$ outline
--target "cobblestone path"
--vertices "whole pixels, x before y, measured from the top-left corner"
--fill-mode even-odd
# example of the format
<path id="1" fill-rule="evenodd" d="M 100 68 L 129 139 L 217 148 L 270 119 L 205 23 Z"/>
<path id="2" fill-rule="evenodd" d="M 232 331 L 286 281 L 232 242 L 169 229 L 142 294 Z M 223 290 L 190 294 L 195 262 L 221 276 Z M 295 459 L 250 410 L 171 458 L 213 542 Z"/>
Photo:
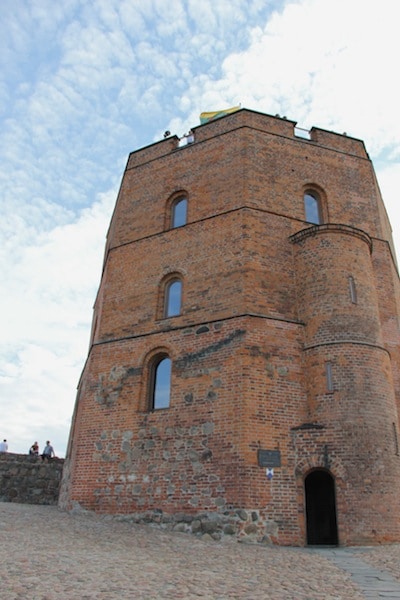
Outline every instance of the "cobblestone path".
<path id="1" fill-rule="evenodd" d="M 400 598 L 400 545 L 374 548 L 344 549 L 358 564 L 375 574 L 384 573 L 383 581 L 391 581 L 391 594 L 397 593 L 395 588 L 398 582 L 399 595 L 380 595 L 379 582 L 373 590 L 365 591 L 363 582 L 355 577 L 339 549 L 321 550 L 270 547 L 240 544 L 234 540 L 206 541 L 187 534 L 166 532 L 147 526 L 138 525 L 88 513 L 70 514 L 59 511 L 57 507 L 0 503 L 0 599 L 5 600 L 153 600 L 157 599 L 250 600 L 362 600 L 366 598 Z"/>

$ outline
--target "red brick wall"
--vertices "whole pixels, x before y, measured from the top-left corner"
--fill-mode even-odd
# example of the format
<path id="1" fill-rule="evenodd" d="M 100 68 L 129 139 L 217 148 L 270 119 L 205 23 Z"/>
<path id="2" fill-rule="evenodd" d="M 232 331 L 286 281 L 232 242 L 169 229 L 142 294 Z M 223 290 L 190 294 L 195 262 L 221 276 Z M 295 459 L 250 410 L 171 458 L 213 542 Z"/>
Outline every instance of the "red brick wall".
<path id="1" fill-rule="evenodd" d="M 76 502 L 102 512 L 164 511 L 196 514 L 204 511 L 257 510 L 274 527 L 274 541 L 283 544 L 305 544 L 304 478 L 311 468 L 329 469 L 335 479 L 340 544 L 371 543 L 400 539 L 397 504 L 400 488 L 400 459 L 395 449 L 394 426 L 398 431 L 399 383 L 399 282 L 392 256 L 390 230 L 373 171 L 362 142 L 314 128 L 309 141 L 297 138 L 292 122 L 244 110 L 195 129 L 195 143 L 180 148 L 175 137 L 131 154 L 109 230 L 103 275 L 95 305 L 93 343 L 81 378 L 62 493 L 64 507 Z M 168 410 L 148 411 L 149 364 L 156 351 L 167 352 L 172 360 L 172 396 Z M 181 315 L 163 319 L 163 281 L 175 272 L 184 282 Z M 310 228 L 304 219 L 303 193 L 311 187 L 320 194 L 325 225 Z M 169 230 L 171 201 L 182 191 L 188 197 L 188 224 Z M 281 461 L 270 481 L 256 459 L 259 448 L 280 451 Z M 348 276 L 354 277 L 358 302 L 351 301 Z M 333 389 L 327 392 L 326 363 L 331 363 Z"/>

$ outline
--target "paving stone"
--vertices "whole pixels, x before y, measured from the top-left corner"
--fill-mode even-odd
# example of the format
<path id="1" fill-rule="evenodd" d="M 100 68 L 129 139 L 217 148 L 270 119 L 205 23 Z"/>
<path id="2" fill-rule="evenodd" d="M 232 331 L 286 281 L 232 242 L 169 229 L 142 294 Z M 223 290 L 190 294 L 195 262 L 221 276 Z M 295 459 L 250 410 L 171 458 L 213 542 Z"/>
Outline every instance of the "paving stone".
<path id="1" fill-rule="evenodd" d="M 399 566 L 400 562 L 400 545 L 373 548 L 317 551 L 310 549 L 238 544 L 235 538 L 226 535 L 220 542 L 183 533 L 167 532 L 154 527 L 85 512 L 65 513 L 54 507 L 0 502 L 0 597 L 9 600 L 164 600 L 267 600 L 360 600 L 378 598 L 400 598 Z M 354 575 L 369 581 L 369 590 L 363 590 L 361 579 L 356 581 Z"/>

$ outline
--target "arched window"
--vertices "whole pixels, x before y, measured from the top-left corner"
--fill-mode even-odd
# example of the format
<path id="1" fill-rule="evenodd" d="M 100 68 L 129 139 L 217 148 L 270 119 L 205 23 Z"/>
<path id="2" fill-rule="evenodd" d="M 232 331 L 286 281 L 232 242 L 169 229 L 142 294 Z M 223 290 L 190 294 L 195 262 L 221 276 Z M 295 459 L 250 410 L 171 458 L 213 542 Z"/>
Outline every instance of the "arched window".
<path id="1" fill-rule="evenodd" d="M 150 410 L 157 410 L 169 407 L 170 403 L 171 377 L 171 369 L 172 365 L 171 360 L 168 355 L 162 354 L 155 357 L 150 366 L 150 391 L 149 406 Z"/>
<path id="2" fill-rule="evenodd" d="M 164 304 L 164 317 L 170 317 L 179 315 L 181 311 L 182 295 L 182 284 L 181 280 L 177 279 L 172 279 L 167 283 L 165 287 Z"/>
<path id="3" fill-rule="evenodd" d="M 304 201 L 305 217 L 306 221 L 311 223 L 318 224 L 322 224 L 321 204 L 319 196 L 315 191 L 307 191 L 304 195 Z"/>
<path id="4" fill-rule="evenodd" d="M 183 197 L 179 197 L 172 205 L 171 218 L 171 227 L 176 228 L 185 225 L 187 222 L 187 198 Z"/>

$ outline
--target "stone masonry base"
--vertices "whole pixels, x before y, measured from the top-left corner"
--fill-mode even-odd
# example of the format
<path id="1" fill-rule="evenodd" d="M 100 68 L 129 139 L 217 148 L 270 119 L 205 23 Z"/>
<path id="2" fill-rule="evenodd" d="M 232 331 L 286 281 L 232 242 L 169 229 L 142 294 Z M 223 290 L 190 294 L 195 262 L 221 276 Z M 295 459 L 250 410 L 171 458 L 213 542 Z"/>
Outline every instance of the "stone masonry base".
<path id="1" fill-rule="evenodd" d="M 278 525 L 273 521 L 262 516 L 259 510 L 232 509 L 223 513 L 216 513 L 204 512 L 193 515 L 182 513 L 168 514 L 158 510 L 122 515 L 115 515 L 111 517 L 119 521 L 150 525 L 168 531 L 188 533 L 207 539 L 220 540 L 225 536 L 236 537 L 238 541 L 242 543 L 271 545 L 278 542 Z M 79 512 L 83 511 L 79 503 L 75 503 L 71 512 Z"/>

